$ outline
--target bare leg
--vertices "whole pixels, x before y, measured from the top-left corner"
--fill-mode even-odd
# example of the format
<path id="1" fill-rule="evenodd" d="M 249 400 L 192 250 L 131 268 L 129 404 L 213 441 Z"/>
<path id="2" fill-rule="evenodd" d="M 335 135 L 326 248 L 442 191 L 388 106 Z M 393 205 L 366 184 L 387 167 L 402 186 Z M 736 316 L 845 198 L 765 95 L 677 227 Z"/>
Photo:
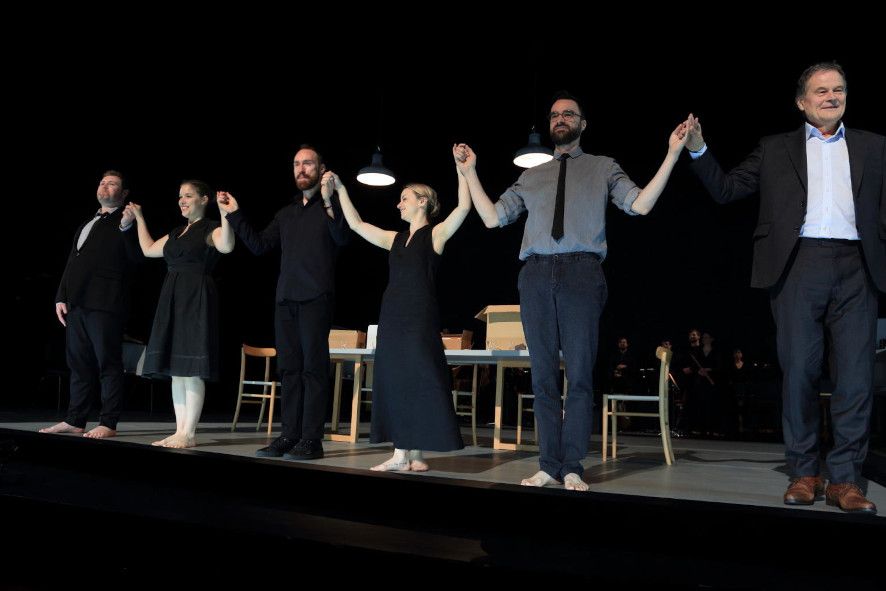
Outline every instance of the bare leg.
<path id="1" fill-rule="evenodd" d="M 185 404 L 182 410 L 183 417 L 179 417 L 179 410 L 176 406 L 177 422 L 177 433 L 166 440 L 165 447 L 176 448 L 188 448 L 196 446 L 195 435 L 197 426 L 202 410 L 205 397 L 205 385 L 202 379 L 198 377 L 187 377 L 182 379 L 185 386 Z"/>
<path id="2" fill-rule="evenodd" d="M 583 491 L 587 491 L 589 488 L 588 484 L 584 482 L 578 474 L 574 473 L 568 473 L 564 478 L 564 488 L 567 490 Z"/>
<path id="3" fill-rule="evenodd" d="M 429 467 L 427 463 L 424 459 L 421 450 L 410 450 L 408 455 L 411 471 L 421 472 L 428 471 Z"/>
<path id="4" fill-rule="evenodd" d="M 102 425 L 100 425 L 83 434 L 84 437 L 97 439 L 114 437 L 117 433 L 116 430 L 110 428 Z"/>
<path id="5" fill-rule="evenodd" d="M 410 462 L 407 456 L 407 449 L 395 449 L 393 456 L 385 462 L 371 468 L 374 471 L 410 471 Z"/>
<path id="6" fill-rule="evenodd" d="M 186 378 L 178 376 L 173 376 L 171 385 L 173 405 L 176 418 L 176 433 L 158 441 L 152 443 L 153 446 L 164 446 L 178 434 L 183 431 L 186 399 L 186 395 L 185 391 L 186 387 L 185 382 Z"/>
<path id="7" fill-rule="evenodd" d="M 555 483 L 559 484 L 559 482 L 544 471 L 539 471 L 531 477 L 522 480 L 520 484 L 524 486 L 543 487 L 550 483 Z"/>
<path id="8" fill-rule="evenodd" d="M 40 433 L 48 433 L 52 434 L 67 433 L 75 433 L 79 434 L 85 431 L 83 428 L 75 427 L 65 422 L 61 422 L 52 426 L 44 428 L 39 430 Z"/>

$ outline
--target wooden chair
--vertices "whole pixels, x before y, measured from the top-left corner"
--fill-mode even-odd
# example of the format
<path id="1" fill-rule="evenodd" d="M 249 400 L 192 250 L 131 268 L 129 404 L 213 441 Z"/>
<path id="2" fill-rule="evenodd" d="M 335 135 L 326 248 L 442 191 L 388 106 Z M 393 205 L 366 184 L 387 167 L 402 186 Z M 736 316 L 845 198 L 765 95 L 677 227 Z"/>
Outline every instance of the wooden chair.
<path id="1" fill-rule="evenodd" d="M 516 441 L 517 445 L 522 445 L 523 427 L 523 413 L 533 413 L 533 443 L 538 446 L 538 425 L 534 407 L 535 396 L 531 388 L 531 380 L 526 383 L 529 389 L 528 392 L 519 386 L 517 389 L 517 418 Z M 561 404 L 565 404 L 568 393 L 568 382 L 564 371 L 563 382 L 563 394 L 561 394 Z M 524 377 L 528 380 L 529 369 L 523 369 Z M 532 401 L 533 405 L 526 405 L 524 401 Z"/>
<path id="2" fill-rule="evenodd" d="M 667 378 L 672 355 L 672 350 L 660 346 L 656 350 L 656 356 L 660 361 L 660 369 L 657 395 L 604 394 L 602 405 L 602 451 L 603 461 L 607 461 L 608 433 L 608 426 L 611 419 L 612 435 L 612 459 L 617 457 L 617 419 L 621 416 L 634 416 L 659 417 L 662 445 L 667 465 L 671 465 L 675 460 L 671 443 L 668 410 L 668 383 Z M 658 403 L 658 412 L 642 412 L 618 410 L 618 402 L 639 402 Z"/>
<path id="3" fill-rule="evenodd" d="M 249 345 L 243 344 L 241 350 L 241 362 L 238 392 L 238 398 L 232 425 L 231 432 L 236 429 L 240 411 L 242 404 L 261 404 L 256 427 L 256 431 L 260 431 L 266 405 L 270 401 L 268 417 L 268 422 L 267 434 L 271 435 L 272 429 L 275 400 L 280 397 L 276 389 L 282 385 L 271 378 L 271 359 L 276 357 L 276 350 L 272 348 L 253 347 Z M 250 358 L 264 359 L 263 379 L 246 379 L 247 365 Z"/>
<path id="4" fill-rule="evenodd" d="M 458 366 L 452 368 L 452 382 L 453 388 L 452 393 L 455 410 L 457 416 L 469 416 L 471 420 L 472 437 L 473 445 L 477 447 L 477 422 L 476 418 L 478 375 L 478 364 L 473 364 L 469 366 Z M 460 376 L 461 369 L 467 367 L 472 367 L 472 378 L 469 380 Z M 466 389 L 467 384 L 470 384 L 470 389 Z M 462 398 L 467 400 L 458 400 Z"/>

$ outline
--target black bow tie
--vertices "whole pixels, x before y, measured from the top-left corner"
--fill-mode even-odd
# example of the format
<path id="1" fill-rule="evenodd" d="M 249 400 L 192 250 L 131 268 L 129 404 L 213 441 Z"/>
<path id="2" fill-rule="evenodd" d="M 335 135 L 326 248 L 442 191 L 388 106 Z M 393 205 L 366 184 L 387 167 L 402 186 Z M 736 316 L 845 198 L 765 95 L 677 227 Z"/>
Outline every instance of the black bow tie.
<path id="1" fill-rule="evenodd" d="M 106 218 L 110 216 L 111 214 L 111 212 L 97 212 L 95 216 L 95 217 Z"/>

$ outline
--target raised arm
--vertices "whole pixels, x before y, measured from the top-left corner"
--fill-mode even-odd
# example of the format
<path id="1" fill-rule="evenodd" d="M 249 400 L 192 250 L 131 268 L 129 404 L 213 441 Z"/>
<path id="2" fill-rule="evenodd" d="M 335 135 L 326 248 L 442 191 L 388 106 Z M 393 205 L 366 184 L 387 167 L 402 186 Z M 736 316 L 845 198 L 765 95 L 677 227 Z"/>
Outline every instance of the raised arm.
<path id="1" fill-rule="evenodd" d="M 337 177 L 333 171 L 326 171 L 321 179 L 321 196 L 325 213 L 327 217 L 327 227 L 334 242 L 339 246 L 344 246 L 349 242 L 350 234 L 348 230 L 340 204 L 340 199 L 334 198 L 337 191 L 335 180 Z"/>
<path id="2" fill-rule="evenodd" d="M 352 230 L 369 242 L 374 245 L 390 250 L 397 232 L 383 230 L 362 220 L 360 216 L 349 197 L 348 191 L 336 174 L 331 172 L 326 172 L 324 176 L 329 175 L 330 182 L 334 183 L 334 187 L 338 194 L 339 200 L 345 219 Z"/>
<path id="3" fill-rule="evenodd" d="M 253 254 L 258 255 L 265 254 L 280 244 L 279 226 L 276 216 L 263 231 L 259 232 L 245 219 L 234 196 L 227 192 L 223 192 L 222 199 L 217 202 L 223 218 L 227 219 L 236 234 Z"/>
<path id="4" fill-rule="evenodd" d="M 707 147 L 702 132 L 700 121 L 690 114 L 690 125 L 687 144 L 692 160 L 690 168 L 697 176 L 710 195 L 717 203 L 724 204 L 756 194 L 759 190 L 760 177 L 765 145 L 761 142 L 757 147 L 743 162 L 728 172 L 725 172 Z"/>
<path id="5" fill-rule="evenodd" d="M 434 251 L 441 255 L 446 243 L 460 227 L 471 210 L 471 194 L 467 182 L 459 167 L 466 155 L 464 149 L 454 144 L 453 153 L 456 163 L 456 170 L 458 181 L 458 204 L 445 220 L 434 227 L 432 236 Z"/>
<path id="6" fill-rule="evenodd" d="M 488 228 L 500 227 L 501 225 L 496 207 L 483 188 L 476 172 L 476 155 L 467 144 L 459 144 L 454 147 L 454 152 L 457 167 L 466 180 L 473 204 L 484 224 Z"/>
<path id="7" fill-rule="evenodd" d="M 228 221 L 224 210 L 222 200 L 226 203 L 230 197 L 230 194 L 224 191 L 217 191 L 216 200 L 219 209 L 221 221 L 221 225 L 212 232 L 211 237 L 213 246 L 221 253 L 226 254 L 231 252 L 235 245 L 235 236 L 229 221 Z"/>
<path id="8" fill-rule="evenodd" d="M 168 234 L 155 241 L 151 236 L 146 224 L 142 211 L 141 206 L 135 203 L 128 203 L 126 207 L 125 211 L 131 214 L 134 218 L 137 225 L 138 241 L 144 256 L 151 258 L 159 258 L 163 257 L 163 248 L 168 239 Z"/>
<path id="9" fill-rule="evenodd" d="M 690 119 L 679 124 L 670 135 L 668 151 L 663 162 L 654 176 L 640 192 L 631 206 L 631 210 L 642 215 L 646 215 L 651 211 L 665 187 L 672 171 L 678 160 L 681 151 L 686 144 L 689 134 Z"/>

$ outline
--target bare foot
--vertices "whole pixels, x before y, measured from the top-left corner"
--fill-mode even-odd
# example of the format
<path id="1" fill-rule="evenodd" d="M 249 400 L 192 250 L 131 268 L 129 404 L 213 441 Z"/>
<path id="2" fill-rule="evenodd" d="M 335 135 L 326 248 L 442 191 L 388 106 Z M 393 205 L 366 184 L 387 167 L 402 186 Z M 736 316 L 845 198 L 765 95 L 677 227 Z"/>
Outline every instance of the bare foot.
<path id="1" fill-rule="evenodd" d="M 410 461 L 410 470 L 417 472 L 424 472 L 429 470 L 429 467 L 426 461 L 425 461 L 421 450 L 410 450 L 408 453 L 408 457 Z"/>
<path id="2" fill-rule="evenodd" d="M 410 461 L 404 458 L 400 459 L 392 458 L 381 464 L 372 467 L 371 471 L 410 471 Z"/>
<path id="3" fill-rule="evenodd" d="M 429 470 L 429 466 L 425 461 L 421 460 L 411 460 L 409 470 L 417 472 L 424 472 Z"/>
<path id="4" fill-rule="evenodd" d="M 44 428 L 39 430 L 40 433 L 48 433 L 52 434 L 67 433 L 83 433 L 85 429 L 81 428 L 75 427 L 65 422 L 61 422 L 52 426 Z"/>
<path id="5" fill-rule="evenodd" d="M 111 429 L 108 427 L 100 425 L 83 434 L 84 437 L 97 439 L 114 437 L 117 433 L 116 430 Z"/>
<path id="6" fill-rule="evenodd" d="M 566 490 L 585 491 L 589 490 L 589 485 L 583 481 L 579 475 L 575 473 L 569 473 L 564 478 L 564 487 Z"/>
<path id="7" fill-rule="evenodd" d="M 538 471 L 536 474 L 529 478 L 523 479 L 520 484 L 524 486 L 543 487 L 550 483 L 555 483 L 559 484 L 559 482 L 544 471 Z"/>
<path id="8" fill-rule="evenodd" d="M 151 444 L 152 446 L 156 446 L 163 447 L 168 441 L 174 437 L 174 434 L 173 434 L 161 440 L 152 442 Z"/>
<path id="9" fill-rule="evenodd" d="M 176 434 L 166 439 L 163 445 L 164 447 L 171 448 L 182 449 L 194 447 L 197 445 L 194 437 L 190 437 L 184 434 Z"/>

